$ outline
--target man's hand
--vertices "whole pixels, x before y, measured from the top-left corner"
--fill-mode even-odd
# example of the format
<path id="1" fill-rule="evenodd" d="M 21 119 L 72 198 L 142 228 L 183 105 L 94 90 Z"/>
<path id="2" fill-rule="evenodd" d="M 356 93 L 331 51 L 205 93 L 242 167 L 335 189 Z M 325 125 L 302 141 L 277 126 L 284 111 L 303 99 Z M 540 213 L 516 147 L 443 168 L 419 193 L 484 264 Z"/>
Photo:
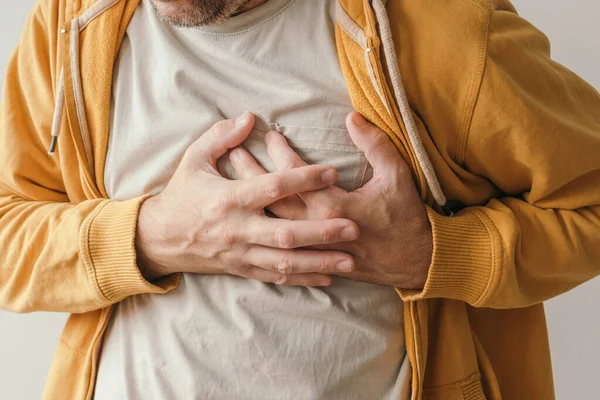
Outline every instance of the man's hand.
<path id="1" fill-rule="evenodd" d="M 349 115 L 346 122 L 352 139 L 358 148 L 363 152 L 374 169 L 373 179 L 360 189 L 349 193 L 334 186 L 288 197 L 270 206 L 269 210 L 278 217 L 305 220 L 318 220 L 336 218 L 347 218 L 359 224 L 361 235 L 357 241 L 316 247 L 322 249 L 337 250 L 353 254 L 357 262 L 357 269 L 350 273 L 336 273 L 351 279 L 383 284 L 405 289 L 419 289 L 423 287 L 427 278 L 433 248 L 431 228 L 423 205 L 411 176 L 410 170 L 385 133 L 369 123 L 359 114 L 355 112 Z M 265 138 L 270 156 L 279 171 L 289 171 L 298 168 L 306 168 L 306 163 L 290 148 L 282 135 L 272 130 Z M 244 179 L 253 179 L 266 173 L 242 147 L 231 151 L 230 158 L 235 169 Z"/>
<path id="2" fill-rule="evenodd" d="M 337 250 L 320 251 L 296 248 L 356 240 L 359 228 L 350 220 L 338 218 L 316 221 L 296 221 L 269 218 L 264 213 L 264 208 L 281 199 L 304 192 L 318 190 L 334 183 L 337 178 L 337 171 L 329 166 L 310 166 L 258 176 L 245 181 L 233 181 L 223 178 L 217 170 L 216 161 L 230 149 L 240 145 L 248 136 L 254 124 L 254 115 L 245 113 L 236 120 L 224 120 L 214 126 L 189 147 L 169 184 L 161 194 L 145 201 L 140 209 L 136 245 L 140 268 L 147 280 L 175 272 L 210 274 L 231 274 L 284 285 L 322 286 L 331 284 L 330 273 L 353 270 L 355 263 L 352 256 Z"/>

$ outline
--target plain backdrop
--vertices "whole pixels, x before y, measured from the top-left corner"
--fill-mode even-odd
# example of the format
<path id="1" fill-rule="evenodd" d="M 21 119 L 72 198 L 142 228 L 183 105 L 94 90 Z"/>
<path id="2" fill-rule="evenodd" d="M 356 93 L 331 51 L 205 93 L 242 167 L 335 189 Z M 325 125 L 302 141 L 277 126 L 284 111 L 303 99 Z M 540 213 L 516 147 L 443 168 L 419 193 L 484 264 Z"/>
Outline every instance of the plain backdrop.
<path id="1" fill-rule="evenodd" d="M 548 316 L 557 394 L 558 400 L 590 400 L 600 398 L 600 285 L 600 279 L 597 279 L 547 303 Z M 27 400 L 40 398 L 56 344 L 67 316 L 61 314 L 41 313 L 26 315 L 17 315 L 0 311 L 0 399 L 11 400 Z M 597 21 L 600 16 L 600 3 L 596 0 L 512 0 L 520 13 L 548 35 L 552 44 L 553 57 L 577 73 L 600 90 L 600 26 Z M 0 0 L 0 68 L 4 69 L 10 55 L 18 41 L 26 18 L 34 4 L 35 0 Z M 0 77 L 0 84 L 3 78 L 3 72 Z"/>

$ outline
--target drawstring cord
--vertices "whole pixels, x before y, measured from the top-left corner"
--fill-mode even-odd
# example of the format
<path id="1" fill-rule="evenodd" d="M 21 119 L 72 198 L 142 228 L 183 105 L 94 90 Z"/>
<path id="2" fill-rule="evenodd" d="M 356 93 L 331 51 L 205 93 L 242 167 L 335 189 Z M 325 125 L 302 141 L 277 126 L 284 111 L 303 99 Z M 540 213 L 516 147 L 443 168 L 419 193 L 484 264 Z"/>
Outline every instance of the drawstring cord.
<path id="1" fill-rule="evenodd" d="M 398 104 L 400 113 L 408 133 L 409 139 L 414 151 L 419 164 L 423 172 L 434 199 L 439 206 L 441 206 L 448 215 L 452 215 L 452 211 L 447 206 L 447 200 L 442 190 L 438 179 L 431 162 L 425 150 L 417 129 L 403 84 L 399 68 L 388 16 L 386 11 L 385 6 L 381 0 L 373 0 L 373 6 L 377 20 L 379 24 L 384 53 L 390 76 L 395 98 Z"/>
<path id="2" fill-rule="evenodd" d="M 59 134 L 60 136 L 60 131 L 62 120 L 64 105 L 64 70 L 61 70 L 57 88 L 57 92 L 55 98 L 55 107 L 51 131 L 51 142 L 48 153 L 50 154 L 54 154 L 56 150 Z"/>

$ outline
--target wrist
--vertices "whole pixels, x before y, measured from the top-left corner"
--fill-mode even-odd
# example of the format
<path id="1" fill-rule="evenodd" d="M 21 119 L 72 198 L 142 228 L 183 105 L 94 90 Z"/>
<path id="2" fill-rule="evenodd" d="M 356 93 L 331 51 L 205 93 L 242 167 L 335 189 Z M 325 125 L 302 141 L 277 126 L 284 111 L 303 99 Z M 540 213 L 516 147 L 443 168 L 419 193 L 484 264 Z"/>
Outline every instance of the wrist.
<path id="1" fill-rule="evenodd" d="M 415 289 L 420 289 L 424 288 L 428 278 L 429 272 L 431 266 L 433 254 L 433 235 L 431 225 L 427 222 L 427 228 L 425 232 L 421 235 L 422 240 L 420 245 L 422 255 L 420 267 L 416 276 Z"/>
<path id="2" fill-rule="evenodd" d="M 426 285 L 432 262 L 434 245 L 432 227 L 427 219 L 426 223 L 420 228 L 416 234 L 414 242 L 411 246 L 412 250 L 411 265 L 411 272 L 409 280 L 401 289 L 416 290 L 422 290 Z"/>
<path id="3" fill-rule="evenodd" d="M 162 239 L 164 236 L 160 232 L 164 225 L 159 219 L 162 214 L 160 211 L 160 199 L 157 197 L 150 197 L 141 204 L 139 211 L 135 242 L 136 255 L 138 268 L 146 280 L 151 281 L 160 278 L 173 272 L 168 270 L 164 261 L 159 255 L 159 250 L 162 246 Z"/>

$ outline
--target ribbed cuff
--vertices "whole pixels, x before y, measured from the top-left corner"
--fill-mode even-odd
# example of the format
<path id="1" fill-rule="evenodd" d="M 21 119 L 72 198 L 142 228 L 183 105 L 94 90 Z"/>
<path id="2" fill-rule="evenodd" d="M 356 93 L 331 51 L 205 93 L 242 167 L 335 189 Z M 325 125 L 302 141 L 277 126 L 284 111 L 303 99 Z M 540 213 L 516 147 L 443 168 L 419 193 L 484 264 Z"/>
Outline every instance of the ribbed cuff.
<path id="1" fill-rule="evenodd" d="M 441 216 L 427 206 L 427 214 L 432 227 L 434 245 L 431 264 L 427 280 L 423 290 L 397 290 L 404 301 L 413 301 L 431 298 L 444 298 L 460 300 L 475 305 L 481 300 L 490 286 L 494 270 L 494 248 L 493 233 L 476 212 L 467 210 L 451 217 Z"/>
<path id="2" fill-rule="evenodd" d="M 144 279 L 137 265 L 135 242 L 138 216 L 140 205 L 150 196 L 144 196 L 126 201 L 107 201 L 89 221 L 83 226 L 82 230 L 80 247 L 87 270 L 99 300 L 107 305 L 113 304 L 129 296 L 144 293 L 165 293 L 177 287 L 179 280 L 179 274 L 170 275 L 151 283 Z"/>

